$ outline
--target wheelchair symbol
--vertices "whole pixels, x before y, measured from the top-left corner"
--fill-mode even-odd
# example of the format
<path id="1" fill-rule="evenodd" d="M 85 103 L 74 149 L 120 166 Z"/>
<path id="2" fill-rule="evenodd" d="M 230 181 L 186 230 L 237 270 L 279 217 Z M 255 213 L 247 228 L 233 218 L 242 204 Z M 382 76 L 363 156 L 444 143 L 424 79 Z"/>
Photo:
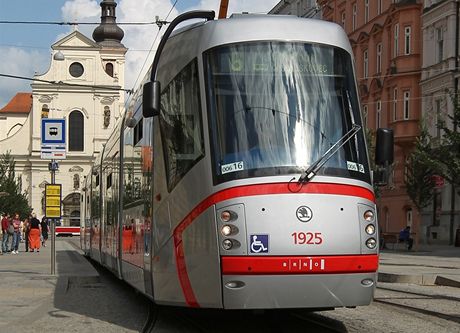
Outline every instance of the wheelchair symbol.
<path id="1" fill-rule="evenodd" d="M 250 246 L 251 253 L 267 253 L 268 251 L 268 235 L 251 235 Z"/>

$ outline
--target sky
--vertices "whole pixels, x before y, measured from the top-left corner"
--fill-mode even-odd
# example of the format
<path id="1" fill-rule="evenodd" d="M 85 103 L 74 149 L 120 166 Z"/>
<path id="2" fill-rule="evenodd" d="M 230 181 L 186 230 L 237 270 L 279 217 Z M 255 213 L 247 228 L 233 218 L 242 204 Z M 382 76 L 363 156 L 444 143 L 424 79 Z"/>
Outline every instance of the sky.
<path id="1" fill-rule="evenodd" d="M 64 25 L 0 24 L 0 74 L 6 74 L 18 76 L 31 77 L 35 74 L 45 74 L 49 68 L 51 60 L 51 45 L 73 31 L 72 26 Z M 99 4 L 102 0 L 0 0 L 0 21 L 92 22 L 100 22 L 101 10 Z M 155 15 L 161 19 L 170 21 L 176 16 L 186 11 L 195 9 L 214 10 L 217 16 L 219 10 L 220 0 L 116 0 L 117 4 L 116 10 L 117 22 L 150 22 L 155 21 Z M 146 71 L 144 63 L 150 64 L 154 54 L 149 52 L 158 30 L 156 25 L 143 26 L 121 25 L 125 33 L 122 43 L 129 49 L 126 55 L 125 76 L 125 89 L 135 88 L 138 84 L 137 79 L 141 73 Z M 277 4 L 280 0 L 229 0 L 228 17 L 233 13 L 247 12 L 254 13 L 266 13 Z M 0 77 L 0 109 L 7 104 L 17 92 L 31 92 L 30 81 Z M 78 30 L 92 40 L 92 33 L 97 25 L 79 25 Z M 164 27 L 159 35 L 165 31 Z"/>

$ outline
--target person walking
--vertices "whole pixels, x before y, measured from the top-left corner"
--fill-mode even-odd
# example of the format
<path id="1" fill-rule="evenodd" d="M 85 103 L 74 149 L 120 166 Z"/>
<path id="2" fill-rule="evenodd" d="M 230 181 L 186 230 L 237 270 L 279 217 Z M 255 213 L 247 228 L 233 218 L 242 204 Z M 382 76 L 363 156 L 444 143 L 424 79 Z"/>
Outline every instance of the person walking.
<path id="1" fill-rule="evenodd" d="M 32 218 L 30 222 L 29 241 L 30 252 L 34 252 L 36 249 L 38 253 L 40 249 L 40 242 L 41 228 L 40 221 L 36 218 L 36 214 L 34 213 L 33 212 L 32 217 Z"/>
<path id="2" fill-rule="evenodd" d="M 30 224 L 30 220 L 31 219 L 27 218 L 24 220 L 23 227 L 24 236 L 25 248 L 25 252 L 28 252 L 29 250 L 29 242 Z"/>
<path id="3" fill-rule="evenodd" d="M 11 234 L 9 229 L 10 222 L 10 218 L 9 214 L 4 214 L 4 215 L 1 222 L 2 232 L 3 232 L 2 239 L 2 252 L 5 253 L 9 253 L 11 249 L 10 250 L 9 244 L 10 242 L 10 238 L 12 238 L 12 232 Z"/>
<path id="4" fill-rule="evenodd" d="M 43 245 L 41 246 L 46 247 L 46 242 L 48 239 L 49 228 L 47 222 L 46 218 L 44 216 L 41 223 L 41 224 L 42 244 Z"/>
<path id="5" fill-rule="evenodd" d="M 9 252 L 9 247 L 8 247 L 10 239 L 10 234 L 8 233 L 9 221 L 9 214 L 4 213 L 1 221 L 2 239 L 2 255 L 3 253 L 5 254 Z"/>
<path id="6" fill-rule="evenodd" d="M 20 236 L 21 232 L 20 228 L 21 222 L 18 213 L 16 213 L 12 221 L 13 229 L 14 227 L 13 238 L 12 246 L 11 251 L 12 249 L 12 254 L 18 254 L 18 250 L 20 241 Z"/>

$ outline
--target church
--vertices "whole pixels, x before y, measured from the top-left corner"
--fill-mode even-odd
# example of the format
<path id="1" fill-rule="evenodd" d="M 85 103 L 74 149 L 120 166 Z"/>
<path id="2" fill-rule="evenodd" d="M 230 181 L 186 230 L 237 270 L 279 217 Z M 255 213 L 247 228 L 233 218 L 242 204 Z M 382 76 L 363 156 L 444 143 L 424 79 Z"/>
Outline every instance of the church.
<path id="1" fill-rule="evenodd" d="M 59 168 L 55 175 L 55 184 L 62 184 L 62 203 L 61 210 L 63 226 L 80 226 L 80 195 L 84 178 L 89 174 L 91 166 L 95 158 L 101 151 L 112 130 L 124 111 L 125 96 L 124 77 L 125 56 L 127 49 L 121 42 L 125 33 L 116 23 L 115 9 L 117 5 L 114 0 L 101 0 L 101 24 L 93 30 L 92 39 L 75 30 L 51 46 L 52 50 L 50 66 L 46 73 L 34 76 L 31 93 L 23 92 L 16 94 L 10 102 L 0 110 L 0 153 L 9 151 L 16 161 L 16 174 L 34 212 L 40 217 L 45 214 L 45 185 L 51 183 L 50 160 L 41 158 L 41 122 L 43 118 L 65 119 L 66 159 L 58 160 Z"/>

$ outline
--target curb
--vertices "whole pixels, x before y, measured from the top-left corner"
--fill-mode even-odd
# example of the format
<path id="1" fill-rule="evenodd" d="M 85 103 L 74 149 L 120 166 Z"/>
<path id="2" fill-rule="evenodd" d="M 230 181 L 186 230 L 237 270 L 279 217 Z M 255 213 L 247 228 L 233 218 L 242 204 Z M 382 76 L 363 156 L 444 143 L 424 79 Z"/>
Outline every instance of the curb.
<path id="1" fill-rule="evenodd" d="M 378 282 L 395 283 L 408 283 L 422 285 L 428 285 L 432 286 L 436 285 L 441 286 L 447 286 L 451 287 L 460 288 L 460 281 L 455 280 L 432 274 L 418 275 L 404 275 L 389 273 L 384 273 L 378 272 Z"/>

